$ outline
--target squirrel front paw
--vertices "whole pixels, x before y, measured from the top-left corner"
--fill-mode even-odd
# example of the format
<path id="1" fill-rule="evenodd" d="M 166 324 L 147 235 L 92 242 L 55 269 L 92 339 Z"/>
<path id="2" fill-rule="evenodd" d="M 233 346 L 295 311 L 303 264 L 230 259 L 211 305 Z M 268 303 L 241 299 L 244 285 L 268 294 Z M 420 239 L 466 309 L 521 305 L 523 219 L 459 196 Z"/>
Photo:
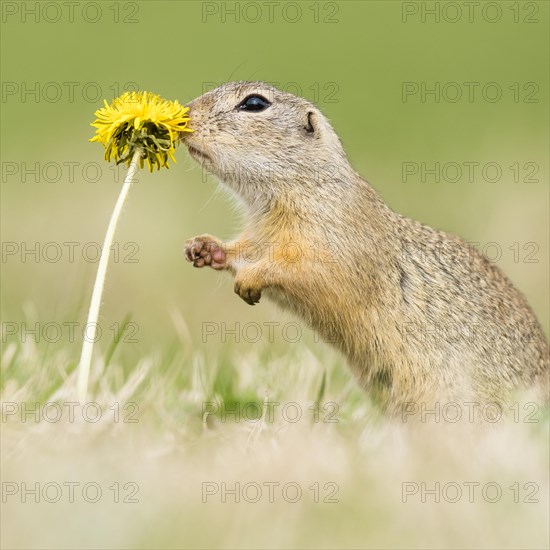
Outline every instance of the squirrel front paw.
<path id="1" fill-rule="evenodd" d="M 206 234 L 187 240 L 184 247 L 185 258 L 194 265 L 193 266 L 199 268 L 209 266 L 214 269 L 219 270 L 226 268 L 226 256 L 221 240 Z"/>
<path id="2" fill-rule="evenodd" d="M 247 280 L 237 279 L 234 286 L 235 293 L 237 293 L 244 301 L 250 305 L 254 305 L 260 301 L 262 289 L 260 286 L 253 284 Z"/>

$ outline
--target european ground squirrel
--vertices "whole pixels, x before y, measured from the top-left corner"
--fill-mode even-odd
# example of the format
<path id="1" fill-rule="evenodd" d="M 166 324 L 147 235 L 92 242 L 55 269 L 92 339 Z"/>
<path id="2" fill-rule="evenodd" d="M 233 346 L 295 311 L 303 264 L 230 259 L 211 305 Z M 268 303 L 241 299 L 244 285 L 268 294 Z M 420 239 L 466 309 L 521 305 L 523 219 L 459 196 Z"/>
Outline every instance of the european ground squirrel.
<path id="1" fill-rule="evenodd" d="M 194 266 L 230 271 L 235 277 L 235 293 L 252 306 L 264 295 L 300 317 L 345 355 L 360 385 L 371 392 L 386 411 L 399 414 L 404 403 L 493 402 L 505 405 L 517 391 L 532 390 L 542 404 L 548 402 L 549 348 L 543 330 L 523 296 L 493 263 L 458 238 L 393 212 L 370 185 L 350 166 L 337 134 L 317 107 L 308 101 L 260 82 L 226 83 L 189 103 L 193 131 L 182 138 L 192 157 L 216 177 L 238 198 L 245 212 L 245 228 L 238 239 L 227 243 L 206 234 L 187 241 L 184 254 Z"/>

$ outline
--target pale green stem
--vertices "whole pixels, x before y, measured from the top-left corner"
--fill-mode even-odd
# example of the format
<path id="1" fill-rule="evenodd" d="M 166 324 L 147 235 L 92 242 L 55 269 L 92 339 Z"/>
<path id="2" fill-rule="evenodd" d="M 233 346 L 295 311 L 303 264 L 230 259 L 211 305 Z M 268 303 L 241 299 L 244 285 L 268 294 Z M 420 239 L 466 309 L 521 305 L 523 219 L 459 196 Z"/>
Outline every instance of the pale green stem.
<path id="1" fill-rule="evenodd" d="M 86 399 L 92 354 L 97 332 L 97 324 L 110 253 L 118 220 L 128 193 L 139 167 L 139 159 L 142 152 L 141 149 L 137 149 L 134 154 L 127 173 L 120 193 L 111 216 L 104 241 L 99 262 L 90 305 L 87 322 L 84 332 L 84 340 L 78 369 L 77 388 L 77 396 L 79 401 L 83 403 Z"/>

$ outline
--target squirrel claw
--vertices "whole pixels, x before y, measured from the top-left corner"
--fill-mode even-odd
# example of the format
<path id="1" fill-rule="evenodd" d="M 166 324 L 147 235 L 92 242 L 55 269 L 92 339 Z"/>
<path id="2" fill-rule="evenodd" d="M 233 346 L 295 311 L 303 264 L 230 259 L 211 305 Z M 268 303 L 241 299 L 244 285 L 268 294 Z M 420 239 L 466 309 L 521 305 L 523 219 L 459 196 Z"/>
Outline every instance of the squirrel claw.
<path id="1" fill-rule="evenodd" d="M 244 301 L 250 305 L 254 305 L 260 301 L 261 295 L 261 290 L 259 289 L 243 286 L 240 282 L 235 282 L 234 290 Z"/>
<path id="2" fill-rule="evenodd" d="M 221 243 L 217 242 L 214 238 L 208 235 L 202 235 L 186 241 L 184 249 L 185 256 L 188 261 L 192 263 L 194 267 L 201 268 L 207 266 L 217 270 L 226 268 L 226 260 L 225 253 L 221 246 Z"/>

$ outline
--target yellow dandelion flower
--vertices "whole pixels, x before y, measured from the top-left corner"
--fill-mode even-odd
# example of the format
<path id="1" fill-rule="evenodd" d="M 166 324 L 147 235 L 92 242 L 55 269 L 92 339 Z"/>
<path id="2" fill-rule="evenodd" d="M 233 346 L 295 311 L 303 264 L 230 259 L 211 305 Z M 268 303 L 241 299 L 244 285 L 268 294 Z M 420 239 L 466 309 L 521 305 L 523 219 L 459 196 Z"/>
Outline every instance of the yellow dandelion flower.
<path id="1" fill-rule="evenodd" d="M 159 95 L 148 92 L 127 92 L 113 101 L 110 105 L 104 100 L 105 106 L 95 112 L 96 120 L 90 125 L 96 128 L 96 135 L 89 141 L 102 143 L 105 148 L 105 159 L 129 165 L 136 150 L 141 147 L 140 166 L 142 169 L 146 158 L 150 169 L 168 167 L 168 158 L 175 162 L 173 153 L 181 133 L 194 131 L 187 127 L 189 119 L 187 115 L 189 108 L 181 105 L 176 101 L 163 100 Z"/>
<path id="2" fill-rule="evenodd" d="M 96 336 L 97 324 L 109 259 L 115 232 L 122 209 L 139 167 L 143 168 L 145 158 L 152 173 L 155 166 L 159 169 L 164 166 L 168 168 L 168 157 L 175 162 L 173 153 L 181 133 L 193 131 L 187 127 L 189 119 L 187 115 L 189 108 L 181 105 L 176 101 L 172 102 L 165 100 L 150 92 L 128 92 L 113 101 L 110 106 L 105 100 L 105 106 L 95 112 L 97 118 L 91 125 L 96 128 L 96 135 L 89 141 L 102 143 L 106 149 L 105 156 L 107 161 L 114 160 L 118 163 L 125 162 L 129 168 L 120 193 L 109 221 L 99 261 L 88 313 L 88 327 L 92 327 L 92 333 L 89 338 L 84 339 L 78 368 L 76 392 L 79 400 L 84 403 L 87 393 L 92 355 Z"/>

